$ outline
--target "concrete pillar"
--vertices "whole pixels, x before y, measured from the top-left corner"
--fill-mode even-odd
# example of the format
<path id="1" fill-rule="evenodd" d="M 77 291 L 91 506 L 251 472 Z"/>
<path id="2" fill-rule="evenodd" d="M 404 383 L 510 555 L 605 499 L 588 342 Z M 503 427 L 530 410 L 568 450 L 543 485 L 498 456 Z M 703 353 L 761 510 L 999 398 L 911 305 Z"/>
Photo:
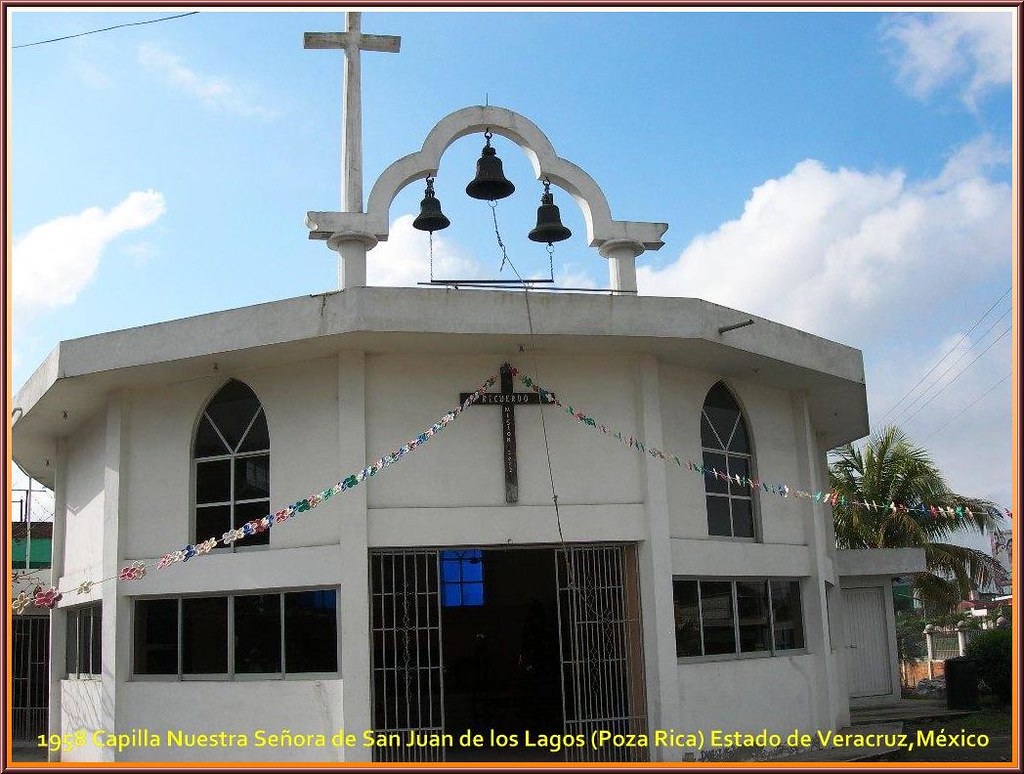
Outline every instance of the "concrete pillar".
<path id="1" fill-rule="evenodd" d="M 934 679 L 933 662 L 933 636 L 934 626 L 931 624 L 927 624 L 923 632 L 926 640 L 927 660 L 927 670 L 929 679 Z"/>
<path id="2" fill-rule="evenodd" d="M 656 729 L 674 727 L 680 716 L 678 665 L 675 647 L 672 562 L 665 462 L 645 453 L 641 464 L 644 484 L 644 505 L 647 536 L 639 547 L 639 562 L 649 734 Z M 663 449 L 662 413 L 660 406 L 660 385 L 657 358 L 647 355 L 638 359 L 638 396 L 639 432 L 649 445 Z M 650 751 L 652 760 L 680 761 L 683 750 L 669 747 L 653 747 Z"/>
<path id="3" fill-rule="evenodd" d="M 108 578 L 118 574 L 123 558 L 120 524 L 126 474 L 128 437 L 128 399 L 124 391 L 111 396 L 107 407 L 104 476 L 103 522 L 101 558 L 101 577 Z M 124 709 L 118 701 L 118 686 L 127 683 L 130 658 L 130 634 L 127 625 L 119 626 L 119 622 L 129 621 L 128 598 L 119 594 L 119 583 L 115 580 L 101 584 L 102 616 L 101 622 L 102 636 L 101 716 L 96 727 L 121 732 L 131 726 Z M 119 756 L 114 748 L 104 747 L 101 751 L 101 760 L 115 761 Z"/>
<path id="4" fill-rule="evenodd" d="M 339 252 L 338 275 L 338 281 L 339 289 L 343 290 L 352 287 L 365 287 L 367 282 L 366 259 L 367 251 L 373 248 L 377 243 L 377 239 L 372 235 L 366 233 L 345 232 L 333 234 L 327 241 L 328 248 Z"/>
<path id="5" fill-rule="evenodd" d="M 638 242 L 626 239 L 615 239 L 604 242 L 599 248 L 600 255 L 609 261 L 609 269 L 610 287 L 615 290 L 630 292 L 637 292 L 637 285 L 635 263 L 635 259 L 645 251 L 644 246 Z"/>
<path id="6" fill-rule="evenodd" d="M 967 635 L 966 626 L 964 621 L 959 621 L 956 626 L 958 645 L 958 655 L 963 657 L 966 653 L 967 643 Z"/>
<path id="7" fill-rule="evenodd" d="M 58 608 L 50 612 L 50 636 L 48 681 L 49 685 L 48 734 L 62 734 L 62 719 L 61 684 L 66 662 L 66 611 Z M 52 535 L 51 585 L 59 588 L 65 565 L 65 541 L 67 516 L 66 481 L 67 440 L 59 437 L 56 442 L 56 451 L 54 485 L 54 521 Z M 49 762 L 60 762 L 61 752 L 49 750 L 48 757 Z"/>
<path id="8" fill-rule="evenodd" d="M 809 577 L 802 587 L 805 615 L 805 638 L 807 649 L 819 657 L 822 671 L 815 695 L 814 717 L 819 728 L 834 728 L 848 723 L 848 697 L 837 695 L 843 683 L 837 674 L 838 664 L 832 651 L 828 615 L 828 604 L 826 582 L 837 584 L 830 556 L 835 551 L 834 534 L 828 512 L 817 508 L 811 499 L 802 499 L 797 506 L 804 510 L 805 530 L 810 556 Z M 805 394 L 794 394 L 792 403 L 797 437 L 798 489 L 813 492 L 828 488 L 820 462 L 825 458 L 811 423 L 809 406 Z"/>
<path id="9" fill-rule="evenodd" d="M 333 500 L 340 508 L 341 540 L 339 548 L 341 584 L 339 604 L 340 628 L 340 667 L 343 683 L 343 728 L 358 734 L 372 727 L 371 706 L 368 533 L 367 512 L 367 492 L 370 485 L 368 481 Z M 339 469 L 345 472 L 361 470 L 367 459 L 366 432 L 365 352 L 344 351 L 338 355 L 338 403 Z M 348 762 L 371 762 L 372 749 L 357 746 L 352 748 L 339 748 L 339 756 Z"/>

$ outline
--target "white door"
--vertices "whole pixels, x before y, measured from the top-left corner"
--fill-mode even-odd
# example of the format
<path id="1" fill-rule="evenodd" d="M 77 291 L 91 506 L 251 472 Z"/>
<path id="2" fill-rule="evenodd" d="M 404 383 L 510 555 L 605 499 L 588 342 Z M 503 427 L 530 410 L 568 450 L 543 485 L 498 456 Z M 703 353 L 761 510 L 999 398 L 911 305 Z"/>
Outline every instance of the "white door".
<path id="1" fill-rule="evenodd" d="M 886 607 L 882 588 L 878 587 L 844 589 L 846 631 L 848 647 L 849 688 L 851 697 L 864 697 L 891 694 L 892 686 L 888 635 L 886 624 Z"/>

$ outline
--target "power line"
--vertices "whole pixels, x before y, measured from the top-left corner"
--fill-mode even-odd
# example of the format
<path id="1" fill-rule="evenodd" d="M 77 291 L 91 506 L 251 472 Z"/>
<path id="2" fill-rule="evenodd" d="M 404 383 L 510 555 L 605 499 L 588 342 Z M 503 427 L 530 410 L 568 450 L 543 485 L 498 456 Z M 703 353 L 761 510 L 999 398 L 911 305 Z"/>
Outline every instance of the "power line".
<path id="1" fill-rule="evenodd" d="M 970 334 L 989 314 L 1012 290 L 1012 286 L 1005 290 L 987 310 L 974 323 L 961 337 L 951 349 L 945 354 L 909 389 L 882 415 L 880 422 L 892 413 L 903 401 L 906 398 L 917 389 L 933 371 L 955 352 L 958 347 L 967 339 Z"/>
<path id="2" fill-rule="evenodd" d="M 1012 371 L 1005 375 L 981 395 L 954 415 L 942 425 L 925 438 L 922 444 L 926 442 L 951 424 L 956 419 L 987 396 L 1004 382 L 1012 375 Z"/>
<path id="3" fill-rule="evenodd" d="M 124 23 L 112 26 L 40 41 L 12 46 L 12 49 L 28 47 L 46 44 L 98 33 L 114 30 L 126 27 L 146 25 L 170 20 L 198 14 L 200 11 L 192 11 L 179 14 L 153 19 L 135 22 Z"/>
<path id="4" fill-rule="evenodd" d="M 935 378 L 934 382 L 907 404 L 899 413 L 903 414 L 902 422 L 910 421 L 908 420 L 918 412 L 914 411 L 909 417 L 907 414 L 916 403 L 927 395 L 934 386 L 940 384 L 943 377 L 948 373 L 968 355 L 973 351 L 974 344 L 971 344 Z M 1013 308 L 1007 310 L 996 320 L 979 336 L 978 341 L 979 344 L 991 330 L 1010 314 Z M 932 396 L 936 395 L 950 383 L 949 382 L 938 389 Z M 894 424 L 899 424 L 899 421 L 894 420 Z M 948 354 L 952 354 L 955 350 L 951 350 Z"/>
<path id="5" fill-rule="evenodd" d="M 996 344 L 1012 330 L 1012 325 L 1005 330 L 966 366 L 936 392 L 912 414 L 904 419 L 903 422 L 908 422 L 912 419 L 943 391 L 953 383 Z"/>

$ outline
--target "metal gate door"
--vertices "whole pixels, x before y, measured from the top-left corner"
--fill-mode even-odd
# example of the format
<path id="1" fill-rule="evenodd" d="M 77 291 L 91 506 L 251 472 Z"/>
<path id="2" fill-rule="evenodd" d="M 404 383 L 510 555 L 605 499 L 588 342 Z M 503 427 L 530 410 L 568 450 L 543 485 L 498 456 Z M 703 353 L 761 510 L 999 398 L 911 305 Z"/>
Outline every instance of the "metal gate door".
<path id="1" fill-rule="evenodd" d="M 438 551 L 408 551 L 402 552 L 372 553 L 370 558 L 371 624 L 372 633 L 373 717 L 375 735 L 399 734 L 400 744 L 373 747 L 375 761 L 438 761 L 444 758 L 444 747 L 406 747 L 411 730 L 421 734 L 441 734 L 444 728 L 442 655 L 441 650 Z"/>
<path id="2" fill-rule="evenodd" d="M 13 619 L 13 636 L 12 671 L 13 697 L 12 736 L 15 741 L 34 740 L 40 735 L 47 733 L 48 713 L 49 616 L 18 616 Z"/>
<path id="3" fill-rule="evenodd" d="M 646 734 L 646 709 L 638 584 L 635 546 L 583 546 L 558 549 L 556 561 L 564 725 L 565 733 L 583 735 L 587 743 L 583 747 L 566 747 L 567 758 L 572 761 L 647 761 L 647 748 L 606 745 L 594 747 L 591 743 L 593 731 L 606 730 L 616 734 Z"/>

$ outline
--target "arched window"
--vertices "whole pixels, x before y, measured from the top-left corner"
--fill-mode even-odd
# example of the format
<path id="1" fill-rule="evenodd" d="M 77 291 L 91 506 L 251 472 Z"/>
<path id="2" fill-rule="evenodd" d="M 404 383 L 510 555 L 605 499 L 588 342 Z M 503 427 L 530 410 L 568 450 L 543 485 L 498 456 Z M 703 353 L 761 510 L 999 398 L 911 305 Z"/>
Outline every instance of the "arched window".
<path id="1" fill-rule="evenodd" d="M 238 381 L 230 380 L 209 402 L 200 420 L 193 446 L 195 473 L 195 525 L 194 542 L 198 543 L 212 537 L 219 538 L 230 529 L 240 527 L 248 521 L 268 515 L 270 505 L 269 480 L 270 461 L 268 427 L 264 411 L 257 397 L 249 387 Z M 246 537 L 238 546 L 269 545 L 269 530 Z"/>
<path id="2" fill-rule="evenodd" d="M 726 386 L 721 381 L 712 387 L 707 396 L 702 410 L 701 431 L 709 535 L 743 538 L 755 538 L 754 503 L 752 489 L 746 483 L 738 484 L 734 478 L 738 475 L 743 479 L 755 477 L 749 436 L 740 408 Z M 712 469 L 733 479 L 729 482 L 710 472 Z"/>

